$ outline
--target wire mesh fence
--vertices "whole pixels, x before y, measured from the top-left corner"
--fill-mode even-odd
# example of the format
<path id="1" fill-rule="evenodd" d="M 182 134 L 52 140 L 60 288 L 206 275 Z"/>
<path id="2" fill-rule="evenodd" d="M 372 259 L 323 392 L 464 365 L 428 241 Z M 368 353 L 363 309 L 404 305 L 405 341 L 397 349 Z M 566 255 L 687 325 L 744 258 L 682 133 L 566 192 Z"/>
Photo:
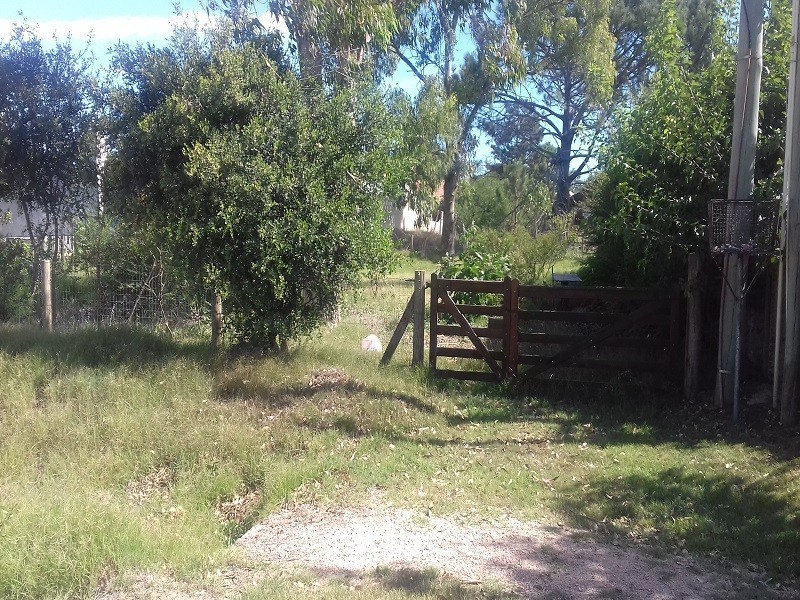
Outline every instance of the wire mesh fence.
<path id="1" fill-rule="evenodd" d="M 110 273 L 104 271 L 100 268 L 77 268 L 68 261 L 59 265 L 55 281 L 54 307 L 56 328 L 126 324 L 147 327 L 162 327 L 173 328 L 198 323 L 204 319 L 206 313 L 204 300 L 201 294 L 194 293 L 187 284 L 165 272 L 163 265 L 158 260 L 149 265 L 124 265 Z"/>

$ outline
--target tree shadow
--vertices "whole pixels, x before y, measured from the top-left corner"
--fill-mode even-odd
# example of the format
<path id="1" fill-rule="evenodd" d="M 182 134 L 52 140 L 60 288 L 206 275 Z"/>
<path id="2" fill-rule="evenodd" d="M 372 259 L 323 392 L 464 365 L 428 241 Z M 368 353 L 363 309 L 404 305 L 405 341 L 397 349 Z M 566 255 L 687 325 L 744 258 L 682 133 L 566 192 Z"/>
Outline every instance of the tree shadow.
<path id="1" fill-rule="evenodd" d="M 174 359 L 184 359 L 204 367 L 209 367 L 213 360 L 213 352 L 208 343 L 179 341 L 139 328 L 123 326 L 98 328 L 84 328 L 71 331 L 48 333 L 33 327 L 0 327 L 0 350 L 12 356 L 21 355 L 35 356 L 58 367 L 112 369 L 123 366 L 138 368 L 157 366 Z"/>
<path id="2" fill-rule="evenodd" d="M 774 565 L 778 572 L 772 574 L 796 580 L 800 575 L 800 516 L 789 496 L 793 466 L 787 463 L 763 480 L 747 481 L 732 469 L 717 473 L 696 471 L 690 472 L 675 467 L 662 470 L 656 474 L 627 474 L 622 476 L 601 472 L 587 480 L 571 483 L 564 488 L 559 508 L 572 524 L 604 534 L 631 535 L 656 542 L 685 546 L 690 551 L 716 554 L 753 563 Z M 639 530 L 634 530 L 632 524 L 637 524 Z"/>
<path id="3" fill-rule="evenodd" d="M 659 445 L 672 444 L 687 448 L 693 448 L 710 441 L 744 445 L 766 449 L 778 460 L 788 461 L 800 457 L 800 427 L 784 427 L 779 425 L 779 415 L 766 404 L 743 405 L 739 421 L 734 425 L 730 418 L 730 408 L 722 409 L 702 402 L 688 403 L 673 389 L 647 386 L 635 381 L 619 381 L 606 385 L 594 383 L 548 381 L 543 379 L 534 391 L 507 393 L 501 389 L 483 391 L 482 395 L 463 396 L 457 401 L 458 412 L 448 417 L 449 424 L 504 422 L 535 422 L 551 426 L 553 438 L 564 440 L 579 438 L 588 444 L 601 447 L 635 444 Z"/>

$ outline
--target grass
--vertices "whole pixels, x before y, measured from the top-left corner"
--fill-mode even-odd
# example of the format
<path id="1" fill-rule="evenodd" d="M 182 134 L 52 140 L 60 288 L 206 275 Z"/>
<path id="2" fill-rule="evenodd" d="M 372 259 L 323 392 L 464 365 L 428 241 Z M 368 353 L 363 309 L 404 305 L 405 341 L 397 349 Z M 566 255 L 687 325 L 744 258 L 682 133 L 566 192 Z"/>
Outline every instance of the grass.
<path id="1" fill-rule="evenodd" d="M 619 379 L 604 386 L 542 384 L 525 396 L 509 398 L 496 388 L 429 380 L 426 371 L 410 368 L 410 339 L 407 335 L 389 367 L 379 368 L 377 355 L 360 352 L 360 339 L 373 332 L 386 342 L 411 291 L 414 268 L 432 271 L 432 264 L 416 262 L 387 280 L 361 290 L 348 304 L 341 325 L 293 346 L 287 356 L 214 358 L 203 339 L 173 339 L 131 329 L 92 329 L 52 335 L 21 327 L 0 327 L 0 598 L 88 596 L 110 574 L 145 569 L 166 569 L 179 578 L 193 579 L 228 562 L 227 545 L 255 521 L 288 500 L 332 505 L 365 502 L 371 488 L 380 487 L 389 502 L 426 512 L 475 518 L 508 514 L 583 527 L 594 535 L 744 561 L 780 580 L 800 577 L 800 440 L 797 430 L 781 430 L 767 410 L 750 406 L 741 427 L 731 429 L 722 413 Z M 362 590 L 334 584 L 314 588 L 315 598 L 448 598 L 503 597 L 501 591 L 465 587 L 431 573 L 376 573 Z M 276 574 L 246 595 L 251 600 L 297 596 L 298 580 Z M 301 578 L 301 586 L 317 585 Z"/>

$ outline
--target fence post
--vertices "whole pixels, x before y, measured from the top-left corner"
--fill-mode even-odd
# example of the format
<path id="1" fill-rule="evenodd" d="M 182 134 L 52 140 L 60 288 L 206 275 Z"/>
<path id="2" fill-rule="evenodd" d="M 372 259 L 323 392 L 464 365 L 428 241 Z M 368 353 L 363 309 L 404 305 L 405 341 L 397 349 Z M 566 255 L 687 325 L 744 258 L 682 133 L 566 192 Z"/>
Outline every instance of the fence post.
<path id="1" fill-rule="evenodd" d="M 505 335 L 504 340 L 504 350 L 505 362 L 503 375 L 505 379 L 513 379 L 517 376 L 519 357 L 519 281 L 506 276 L 505 281 L 504 306 Z"/>
<path id="2" fill-rule="evenodd" d="M 211 324 L 212 328 L 212 338 L 211 342 L 214 350 L 218 350 L 221 344 L 221 334 L 223 326 L 223 308 L 221 294 L 215 294 L 212 309 L 212 320 Z"/>
<path id="3" fill-rule="evenodd" d="M 414 366 L 422 364 L 424 360 L 425 308 L 425 291 L 426 275 L 425 271 L 415 271 L 414 288 L 414 301 L 413 334 L 412 363 Z"/>
<path id="4" fill-rule="evenodd" d="M 686 339 L 685 350 L 684 395 L 687 400 L 694 401 L 698 394 L 702 342 L 702 301 L 700 285 L 701 262 L 699 253 L 695 252 L 688 255 L 688 269 L 686 290 L 687 306 Z"/>
<path id="5" fill-rule="evenodd" d="M 52 267 L 51 260 L 45 258 L 41 263 L 42 308 L 42 327 L 49 332 L 53 332 L 53 314 L 52 291 Z"/>
<path id="6" fill-rule="evenodd" d="M 671 296 L 669 305 L 670 309 L 669 336 L 669 368 L 672 375 L 673 381 L 680 381 L 682 365 L 680 354 L 681 323 L 682 295 L 679 290 L 674 290 Z"/>
<path id="7" fill-rule="evenodd" d="M 437 276 L 434 272 L 431 276 L 430 286 L 431 290 L 430 299 L 430 320 L 429 343 L 429 366 L 434 372 L 436 369 L 437 337 L 438 315 L 438 293 Z"/>

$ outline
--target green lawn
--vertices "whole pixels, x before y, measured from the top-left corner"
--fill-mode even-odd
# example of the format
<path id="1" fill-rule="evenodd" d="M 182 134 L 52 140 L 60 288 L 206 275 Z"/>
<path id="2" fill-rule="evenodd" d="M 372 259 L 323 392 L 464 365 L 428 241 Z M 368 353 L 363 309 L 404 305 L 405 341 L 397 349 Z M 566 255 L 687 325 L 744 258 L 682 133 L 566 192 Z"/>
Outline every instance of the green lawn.
<path id="1" fill-rule="evenodd" d="M 340 325 L 292 346 L 287 356 L 214 358 L 201 338 L 171 339 L 140 331 L 121 329 L 89 330 L 52 335 L 14 326 L 0 329 L 0 598 L 88 596 L 103 578 L 132 570 L 161 569 L 190 580 L 233 559 L 225 551 L 234 538 L 287 499 L 325 504 L 357 504 L 366 500 L 370 489 L 379 485 L 396 505 L 448 514 L 491 516 L 508 514 L 583 527 L 602 539 L 645 541 L 655 546 L 744 561 L 780 580 L 800 577 L 800 441 L 797 430 L 781 431 L 766 410 L 755 407 L 745 414 L 746 426 L 732 430 L 725 414 L 703 406 L 686 406 L 673 393 L 642 388 L 621 377 L 605 386 L 580 387 L 541 383 L 528 397 L 508 398 L 497 388 L 430 381 L 425 370 L 410 368 L 410 335 L 405 338 L 389 368 L 380 368 L 377 354 L 363 355 L 359 340 L 371 332 L 386 342 L 411 292 L 414 268 L 432 271 L 432 263 L 408 263 L 393 277 L 366 287 L 347 302 Z M 457 585 L 432 576 L 425 589 L 414 591 L 354 592 L 331 585 L 321 596 L 335 598 L 456 598 Z M 290 597 L 296 583 L 277 576 L 248 596 L 252 599 Z M 224 508 L 237 496 L 251 499 L 247 510 L 231 515 Z"/>

